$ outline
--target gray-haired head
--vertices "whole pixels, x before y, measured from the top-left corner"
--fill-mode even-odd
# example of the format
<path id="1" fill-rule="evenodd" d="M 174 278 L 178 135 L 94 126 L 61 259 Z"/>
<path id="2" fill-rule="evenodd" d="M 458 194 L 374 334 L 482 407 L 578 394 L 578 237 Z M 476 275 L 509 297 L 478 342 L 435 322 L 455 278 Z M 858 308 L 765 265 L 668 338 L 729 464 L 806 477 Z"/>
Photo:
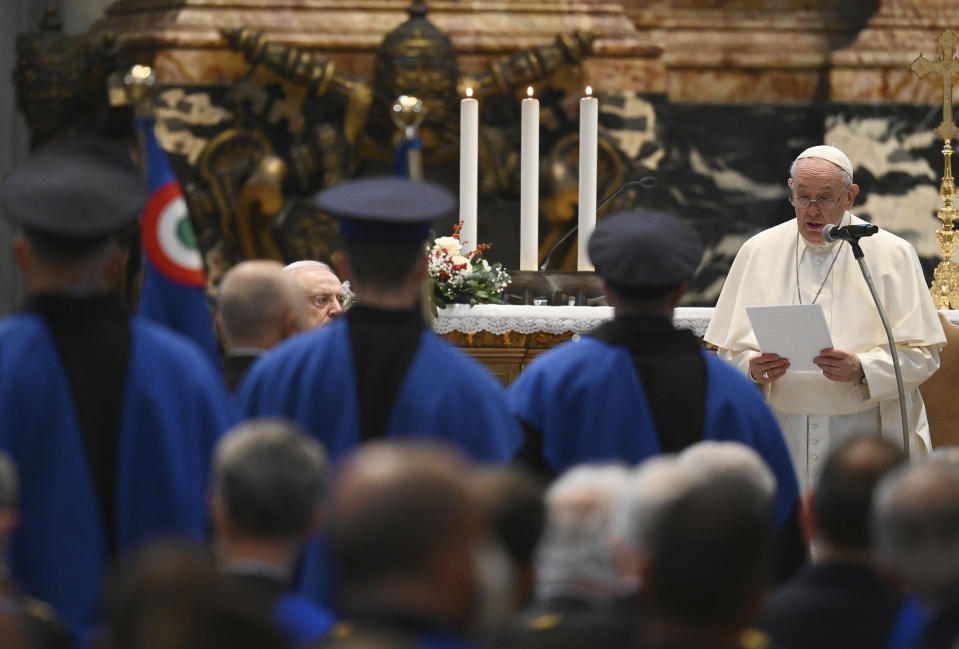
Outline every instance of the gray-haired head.
<path id="1" fill-rule="evenodd" d="M 614 505 L 611 530 L 611 540 L 618 547 L 636 557 L 648 551 L 652 536 L 663 514 L 672 503 L 695 484 L 695 477 L 675 456 L 662 455 L 650 458 L 639 465 L 629 477 Z"/>
<path id="2" fill-rule="evenodd" d="M 232 526 L 237 532 L 257 538 L 270 539 L 298 537 L 308 532 L 318 512 L 325 493 L 328 475 L 327 455 L 319 443 L 305 434 L 292 422 L 279 419 L 249 420 L 230 430 L 218 443 L 214 453 L 212 482 L 214 495 L 221 499 Z"/>
<path id="3" fill-rule="evenodd" d="M 19 482 L 17 469 L 15 463 L 7 454 L 0 451 L 0 510 L 14 509 L 18 507 L 19 499 Z"/>
<path id="4" fill-rule="evenodd" d="M 737 482 L 751 488 L 756 497 L 767 507 L 772 505 L 777 485 L 775 476 L 761 456 L 752 448 L 739 442 L 731 441 L 703 441 L 686 448 L 678 457 L 679 463 L 688 469 L 697 481 L 709 483 L 728 482 Z"/>
<path id="5" fill-rule="evenodd" d="M 880 483 L 875 496 L 873 518 L 873 531 L 877 550 L 892 563 L 903 579 L 928 601 L 954 603 L 959 601 L 959 475 L 955 470 L 936 463 L 920 462 L 905 466 L 887 475 Z"/>
<path id="6" fill-rule="evenodd" d="M 546 493 L 547 523 L 536 557 L 536 595 L 540 600 L 563 595 L 582 595 L 595 596 L 602 593 L 612 593 L 618 574 L 609 541 L 611 509 L 628 477 L 628 470 L 623 465 L 580 465 L 569 470 L 556 480 Z"/>

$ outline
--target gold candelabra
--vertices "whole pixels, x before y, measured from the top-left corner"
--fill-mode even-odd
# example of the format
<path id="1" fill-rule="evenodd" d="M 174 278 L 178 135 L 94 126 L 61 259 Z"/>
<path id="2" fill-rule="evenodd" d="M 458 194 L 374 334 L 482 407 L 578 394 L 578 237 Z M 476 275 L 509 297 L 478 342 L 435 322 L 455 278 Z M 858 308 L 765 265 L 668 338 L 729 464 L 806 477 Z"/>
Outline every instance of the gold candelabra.
<path id="1" fill-rule="evenodd" d="M 943 97 L 943 114 L 941 122 L 935 131 L 943 139 L 944 173 L 940 185 L 940 195 L 944 206 L 938 210 L 937 214 L 943 225 L 936 233 L 941 260 L 934 273 L 931 293 L 937 309 L 959 308 L 959 267 L 951 260 L 959 242 L 959 231 L 954 229 L 953 222 L 958 215 L 953 203 L 957 192 L 951 166 L 952 147 L 951 140 L 959 133 L 959 129 L 953 121 L 952 94 L 954 73 L 959 72 L 959 59 L 955 58 L 957 35 L 950 30 L 946 30 L 938 37 L 939 57 L 936 61 L 931 61 L 920 54 L 911 65 L 911 70 L 920 78 L 930 74 L 938 74 L 942 77 Z"/>

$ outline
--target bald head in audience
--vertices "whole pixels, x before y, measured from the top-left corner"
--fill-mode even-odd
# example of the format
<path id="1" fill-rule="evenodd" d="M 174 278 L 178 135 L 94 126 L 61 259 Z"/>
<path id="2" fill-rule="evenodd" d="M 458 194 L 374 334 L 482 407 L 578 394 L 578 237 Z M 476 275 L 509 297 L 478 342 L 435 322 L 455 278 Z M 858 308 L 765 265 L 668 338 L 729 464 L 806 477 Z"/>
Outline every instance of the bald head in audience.
<path id="1" fill-rule="evenodd" d="M 280 262 L 265 260 L 250 260 L 239 263 L 229 270 L 223 278 L 219 287 L 217 301 L 216 326 L 224 348 L 228 353 L 237 348 L 269 349 L 286 338 L 302 330 L 306 323 L 305 311 L 296 286 L 284 272 Z"/>
<path id="2" fill-rule="evenodd" d="M 333 488 L 329 524 L 330 544 L 340 580 L 340 606 L 347 616 L 368 617 L 372 615 L 425 621 L 430 627 L 462 632 L 475 627 L 491 601 L 508 606 L 510 592 L 509 561 L 501 550 L 493 551 L 494 543 L 482 506 L 473 489 L 470 464 L 458 452 L 437 444 L 376 442 L 362 447 L 343 461 Z"/>
<path id="3" fill-rule="evenodd" d="M 896 445 L 875 435 L 862 435 L 847 440 L 831 454 L 825 465 L 820 479 L 805 498 L 803 517 L 803 525 L 807 537 L 816 549 L 814 556 L 817 561 L 828 560 L 839 556 L 869 558 L 872 554 L 869 528 L 875 490 L 883 476 L 905 462 L 905 455 Z"/>
<path id="4" fill-rule="evenodd" d="M 321 326 L 342 315 L 346 301 L 346 290 L 330 266 L 321 262 L 310 260 L 296 261 L 283 269 L 295 280 L 301 291 L 301 297 L 306 310 L 306 329 L 313 329 Z"/>

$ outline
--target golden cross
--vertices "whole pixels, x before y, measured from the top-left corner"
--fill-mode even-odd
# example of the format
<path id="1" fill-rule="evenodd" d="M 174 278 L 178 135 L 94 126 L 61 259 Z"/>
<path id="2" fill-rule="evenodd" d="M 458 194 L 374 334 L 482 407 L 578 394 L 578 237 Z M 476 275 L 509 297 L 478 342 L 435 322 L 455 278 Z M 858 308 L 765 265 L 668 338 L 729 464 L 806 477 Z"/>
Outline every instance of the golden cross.
<path id="1" fill-rule="evenodd" d="M 930 73 L 941 75 L 943 86 L 943 118 L 936 131 L 944 140 L 949 141 L 958 134 L 959 130 L 953 120 L 952 96 L 953 92 L 953 77 L 959 70 L 959 59 L 955 59 L 955 51 L 958 38 L 952 30 L 945 30 L 937 39 L 939 46 L 939 59 L 933 62 L 927 59 L 921 54 L 911 63 L 911 69 L 917 76 L 921 78 Z"/>

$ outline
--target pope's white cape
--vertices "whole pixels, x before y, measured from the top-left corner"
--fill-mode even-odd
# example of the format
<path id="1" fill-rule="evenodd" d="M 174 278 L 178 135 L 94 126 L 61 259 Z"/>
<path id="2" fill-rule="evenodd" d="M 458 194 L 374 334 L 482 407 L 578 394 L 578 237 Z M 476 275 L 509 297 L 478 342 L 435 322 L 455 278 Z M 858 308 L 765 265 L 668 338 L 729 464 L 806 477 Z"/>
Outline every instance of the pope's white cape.
<path id="1" fill-rule="evenodd" d="M 901 427 L 895 376 L 885 332 L 862 274 L 848 244 L 843 243 L 832 272 L 832 301 L 825 307 L 835 349 L 858 354 L 869 388 L 852 383 L 838 383 L 825 378 L 821 373 L 788 373 L 773 384 L 762 386 L 771 408 L 782 412 L 815 416 L 841 415 L 864 411 L 879 404 L 884 438 L 901 441 Z M 906 241 L 881 229 L 879 233 L 861 242 L 867 264 L 888 317 L 900 356 L 910 427 L 930 448 L 927 423 L 918 385 L 938 369 L 938 352 L 946 341 L 915 251 Z M 798 304 L 796 262 L 800 242 L 795 218 L 751 237 L 742 247 L 732 265 L 704 339 L 720 348 L 721 355 L 748 374 L 748 360 L 759 350 L 745 310 L 751 306 Z M 862 220 L 847 212 L 852 224 L 864 224 Z"/>

